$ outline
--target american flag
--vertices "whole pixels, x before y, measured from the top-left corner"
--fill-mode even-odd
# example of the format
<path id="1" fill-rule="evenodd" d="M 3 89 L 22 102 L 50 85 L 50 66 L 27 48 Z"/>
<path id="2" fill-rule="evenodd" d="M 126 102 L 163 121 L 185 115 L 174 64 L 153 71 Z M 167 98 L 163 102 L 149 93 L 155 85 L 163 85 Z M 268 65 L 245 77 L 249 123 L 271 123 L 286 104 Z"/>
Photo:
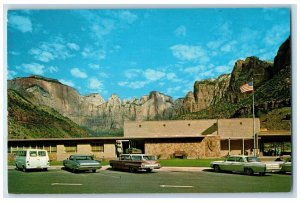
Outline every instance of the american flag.
<path id="1" fill-rule="evenodd" d="M 245 84 L 240 87 L 240 89 L 242 93 L 249 92 L 253 91 L 253 82 L 249 82 Z"/>

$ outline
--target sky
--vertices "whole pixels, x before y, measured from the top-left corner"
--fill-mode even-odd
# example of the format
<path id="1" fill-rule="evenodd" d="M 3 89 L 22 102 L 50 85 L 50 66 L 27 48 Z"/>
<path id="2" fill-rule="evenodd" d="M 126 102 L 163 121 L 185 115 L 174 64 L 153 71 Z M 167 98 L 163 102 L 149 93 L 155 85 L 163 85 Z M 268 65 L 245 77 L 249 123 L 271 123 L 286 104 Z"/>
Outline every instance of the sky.
<path id="1" fill-rule="evenodd" d="M 7 26 L 7 51 L 8 79 L 38 75 L 59 80 L 62 83 L 74 88 L 82 95 L 87 95 L 91 93 L 99 93 L 106 101 L 112 94 L 116 94 L 122 99 L 140 98 L 141 96 L 148 95 L 150 91 L 158 91 L 176 99 L 185 96 L 187 92 L 193 90 L 193 85 L 195 81 L 213 78 L 214 79 L 223 74 L 231 73 L 236 61 L 251 56 L 255 56 L 263 60 L 273 61 L 279 47 L 290 35 L 290 9 L 284 8 L 196 8 L 194 9 L 112 9 L 76 10 L 9 10 Z"/>

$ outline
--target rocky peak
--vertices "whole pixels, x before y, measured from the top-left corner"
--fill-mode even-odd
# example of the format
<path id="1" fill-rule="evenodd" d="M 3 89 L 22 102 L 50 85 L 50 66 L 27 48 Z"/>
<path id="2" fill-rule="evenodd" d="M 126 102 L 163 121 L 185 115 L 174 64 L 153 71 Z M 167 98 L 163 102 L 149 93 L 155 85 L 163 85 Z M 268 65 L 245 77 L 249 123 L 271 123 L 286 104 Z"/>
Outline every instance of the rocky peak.
<path id="1" fill-rule="evenodd" d="M 105 104 L 105 101 L 101 95 L 97 93 L 93 93 L 85 96 L 83 96 L 83 102 L 84 102 L 95 105 L 95 106 L 99 106 L 103 104 L 104 102 Z"/>
<path id="2" fill-rule="evenodd" d="M 290 36 L 280 47 L 275 58 L 274 59 L 274 66 L 272 70 L 272 75 L 273 75 L 277 74 L 280 70 L 286 67 L 291 65 L 291 43 Z"/>

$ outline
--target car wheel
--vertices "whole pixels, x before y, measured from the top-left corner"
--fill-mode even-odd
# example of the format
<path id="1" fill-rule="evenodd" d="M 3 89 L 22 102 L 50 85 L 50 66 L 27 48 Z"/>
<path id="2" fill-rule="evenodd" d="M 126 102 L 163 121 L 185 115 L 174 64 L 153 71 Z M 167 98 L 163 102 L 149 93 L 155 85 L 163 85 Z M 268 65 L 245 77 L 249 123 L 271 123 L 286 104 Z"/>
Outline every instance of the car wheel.
<path id="1" fill-rule="evenodd" d="M 15 164 L 16 170 L 20 170 L 20 169 L 17 164 Z"/>
<path id="2" fill-rule="evenodd" d="M 73 173 L 77 173 L 77 171 L 74 167 L 72 170 Z"/>
<path id="3" fill-rule="evenodd" d="M 215 172 L 220 172 L 221 170 L 219 166 L 218 165 L 214 165 L 213 168 Z"/>
<path id="4" fill-rule="evenodd" d="M 264 176 L 265 174 L 265 172 L 260 172 L 259 174 L 260 176 Z"/>
<path id="5" fill-rule="evenodd" d="M 150 173 L 152 170 L 153 169 L 146 169 L 146 172 Z"/>
<path id="6" fill-rule="evenodd" d="M 95 173 L 96 171 L 96 169 L 93 169 L 92 172 Z"/>
<path id="7" fill-rule="evenodd" d="M 132 174 L 133 173 L 136 171 L 135 168 L 131 167 L 130 166 L 129 170 Z"/>
<path id="8" fill-rule="evenodd" d="M 25 166 L 23 166 L 22 169 L 23 172 L 27 172 L 27 170 Z"/>
<path id="9" fill-rule="evenodd" d="M 253 170 L 250 168 L 246 168 L 245 171 L 245 173 L 249 176 L 253 175 Z"/>
<path id="10" fill-rule="evenodd" d="M 47 168 L 43 168 L 43 171 L 48 171 L 48 169 Z"/>

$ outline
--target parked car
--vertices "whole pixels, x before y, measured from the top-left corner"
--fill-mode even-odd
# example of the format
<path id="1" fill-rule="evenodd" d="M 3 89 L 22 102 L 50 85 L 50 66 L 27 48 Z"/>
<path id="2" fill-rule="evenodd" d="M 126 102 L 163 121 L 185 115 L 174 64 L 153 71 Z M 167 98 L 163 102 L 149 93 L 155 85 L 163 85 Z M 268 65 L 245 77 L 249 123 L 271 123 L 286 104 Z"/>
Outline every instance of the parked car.
<path id="1" fill-rule="evenodd" d="M 34 149 L 29 149 L 25 150 L 19 150 L 16 152 L 14 161 L 15 163 L 16 169 L 20 170 L 21 169 L 25 172 L 29 169 L 41 169 L 45 171 L 50 167 L 48 154 L 46 150 Z"/>
<path id="2" fill-rule="evenodd" d="M 114 169 L 128 170 L 131 172 L 141 171 L 144 170 L 148 172 L 150 172 L 154 169 L 158 169 L 162 167 L 161 166 L 159 162 L 157 160 L 156 156 L 152 155 L 144 154 L 121 154 L 118 160 L 110 160 L 109 162 L 111 167 Z"/>
<path id="3" fill-rule="evenodd" d="M 126 154 L 142 154 L 142 150 L 137 148 L 127 148 L 125 151 Z"/>
<path id="4" fill-rule="evenodd" d="M 292 166 L 291 157 L 289 158 L 284 162 L 281 164 L 280 165 L 280 171 L 281 173 L 292 172 Z"/>
<path id="5" fill-rule="evenodd" d="M 227 157 L 224 161 L 214 161 L 210 163 L 210 167 L 214 169 L 215 172 L 226 171 L 236 172 L 240 173 L 244 173 L 248 175 L 253 175 L 254 173 L 258 173 L 261 175 L 265 175 L 266 172 L 273 172 L 280 171 L 280 166 L 279 168 L 280 163 L 276 162 L 261 162 L 259 158 L 258 157 L 241 155 L 232 155 Z"/>
<path id="6" fill-rule="evenodd" d="M 80 171 L 89 171 L 96 172 L 96 170 L 101 168 L 101 162 L 93 159 L 93 156 L 89 155 L 71 155 L 70 157 L 63 161 L 63 164 L 64 168 L 70 170 L 75 173 L 75 172 Z"/>

